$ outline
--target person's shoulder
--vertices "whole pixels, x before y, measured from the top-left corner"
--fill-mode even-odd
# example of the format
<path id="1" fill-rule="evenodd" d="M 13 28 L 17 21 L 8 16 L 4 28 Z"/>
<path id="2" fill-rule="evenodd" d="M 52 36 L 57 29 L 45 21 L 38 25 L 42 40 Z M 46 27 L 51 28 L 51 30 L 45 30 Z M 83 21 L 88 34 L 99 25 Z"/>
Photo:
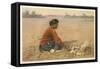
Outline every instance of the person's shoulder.
<path id="1" fill-rule="evenodd" d="M 52 33 L 53 31 L 54 30 L 50 27 L 46 29 L 46 32 Z"/>
<path id="2" fill-rule="evenodd" d="M 50 26 L 47 30 L 48 31 L 52 31 L 53 30 Z"/>

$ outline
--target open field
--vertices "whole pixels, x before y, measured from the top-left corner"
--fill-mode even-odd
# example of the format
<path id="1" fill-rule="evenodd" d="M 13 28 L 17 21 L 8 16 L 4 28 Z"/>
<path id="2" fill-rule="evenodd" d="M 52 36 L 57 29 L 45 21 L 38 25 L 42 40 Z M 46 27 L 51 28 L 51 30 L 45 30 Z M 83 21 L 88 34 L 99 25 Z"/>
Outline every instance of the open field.
<path id="1" fill-rule="evenodd" d="M 43 60 L 60 59 L 65 59 L 86 58 L 94 57 L 94 19 L 92 18 L 77 18 L 59 17 L 55 16 L 55 17 L 50 16 L 52 17 L 40 18 L 23 18 L 22 21 L 22 26 L 23 24 L 22 29 L 22 60 L 25 61 L 30 61 Z M 62 40 L 62 41 L 67 42 L 74 40 L 77 40 L 77 45 L 79 48 L 80 49 L 84 49 L 82 48 L 86 46 L 90 47 L 85 49 L 81 51 L 79 50 L 78 51 L 79 54 L 75 54 L 76 52 L 66 51 L 68 50 L 64 49 L 59 52 L 50 53 L 48 52 L 40 53 L 38 49 L 40 40 L 44 32 L 49 26 L 49 21 L 54 18 L 57 18 L 59 21 L 60 22 L 57 30 L 56 30 L 59 36 Z M 65 43 L 66 45 L 67 47 L 67 43 Z"/>

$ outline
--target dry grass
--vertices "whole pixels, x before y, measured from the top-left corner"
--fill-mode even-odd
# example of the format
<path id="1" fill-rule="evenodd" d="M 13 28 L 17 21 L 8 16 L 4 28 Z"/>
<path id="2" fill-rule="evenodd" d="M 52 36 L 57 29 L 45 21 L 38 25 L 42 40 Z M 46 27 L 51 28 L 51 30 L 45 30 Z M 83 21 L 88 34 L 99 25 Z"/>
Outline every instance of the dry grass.
<path id="1" fill-rule="evenodd" d="M 51 60 L 51 59 L 53 60 L 53 59 L 73 59 L 74 58 L 75 59 L 75 58 L 90 58 L 90 57 L 93 57 L 95 55 L 93 54 L 94 52 L 93 52 L 94 50 L 93 50 L 94 48 L 92 46 L 89 46 L 87 45 L 85 48 L 81 50 L 81 47 L 78 48 L 77 51 L 75 50 L 73 52 L 71 52 L 72 51 L 72 48 L 70 49 L 70 46 L 72 46 L 73 43 L 70 44 L 70 45 L 66 45 L 66 46 L 69 46 L 69 47 L 66 48 L 65 47 L 63 49 L 57 52 L 51 53 L 50 52 L 43 52 L 43 53 L 39 52 L 39 50 L 36 48 L 37 46 L 31 46 L 29 48 L 27 48 L 27 50 L 25 50 L 23 56 L 24 56 L 23 61 L 36 61 L 36 60 Z M 67 42 L 68 43 L 68 42 Z M 76 45 L 75 45 L 76 46 Z M 80 45 L 81 46 L 81 45 Z M 74 47 L 74 46 L 73 47 Z"/>
<path id="2" fill-rule="evenodd" d="M 66 45 L 63 50 L 62 50 L 59 52 L 50 53 L 48 52 L 40 53 L 38 49 L 39 49 L 39 43 L 42 36 L 44 32 L 48 26 L 49 19 L 50 21 L 53 17 L 50 18 L 23 18 L 23 27 L 22 34 L 23 32 L 22 37 L 22 60 L 25 61 L 32 61 L 43 60 L 60 59 L 65 59 L 82 58 L 86 58 L 93 57 L 94 55 L 94 24 L 93 22 L 95 21 L 91 20 L 91 21 L 87 19 L 72 19 L 64 18 L 60 17 L 60 19 L 58 16 L 59 22 L 60 20 L 59 26 L 57 30 L 57 32 L 60 38 L 64 41 L 66 41 L 65 44 Z M 74 48 L 74 47 L 78 47 L 73 51 L 72 52 L 72 48 Z M 73 40 L 78 40 L 75 42 L 73 42 Z M 87 41 L 88 43 L 88 44 L 84 42 Z M 88 46 L 86 47 L 83 46 Z"/>

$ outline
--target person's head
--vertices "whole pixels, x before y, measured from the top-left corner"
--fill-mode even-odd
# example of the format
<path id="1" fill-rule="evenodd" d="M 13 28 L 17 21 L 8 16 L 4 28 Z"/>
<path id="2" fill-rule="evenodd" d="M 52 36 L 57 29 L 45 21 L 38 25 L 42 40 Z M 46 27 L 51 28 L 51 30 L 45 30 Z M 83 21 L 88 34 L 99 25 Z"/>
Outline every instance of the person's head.
<path id="1" fill-rule="evenodd" d="M 49 23 L 49 24 L 53 29 L 57 29 L 59 21 L 56 19 L 52 19 Z"/>

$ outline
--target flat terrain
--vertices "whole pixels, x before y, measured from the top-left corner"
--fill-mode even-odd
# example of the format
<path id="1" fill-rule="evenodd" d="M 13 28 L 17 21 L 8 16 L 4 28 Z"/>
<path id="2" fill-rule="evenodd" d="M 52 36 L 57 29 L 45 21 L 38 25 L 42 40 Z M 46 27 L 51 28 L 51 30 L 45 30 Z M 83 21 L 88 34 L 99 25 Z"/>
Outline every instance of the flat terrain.
<path id="1" fill-rule="evenodd" d="M 39 18 L 23 18 L 22 23 L 23 27 L 22 25 L 22 60 L 25 61 L 30 61 L 43 60 L 58 59 L 65 59 L 86 58 L 93 57 L 94 55 L 94 19 L 92 18 L 77 18 L 73 17 L 75 18 L 63 17 L 55 17 L 57 16 L 53 17 Z M 79 42 L 77 42 L 79 47 L 84 46 L 86 42 L 86 45 L 90 47 L 91 51 L 89 50 L 88 52 L 90 53 L 87 54 L 83 51 L 79 53 L 83 53 L 85 54 L 76 55 L 65 49 L 64 49 L 59 52 L 50 53 L 48 52 L 40 53 L 38 49 L 40 40 L 42 36 L 45 31 L 49 26 L 49 21 L 54 18 L 57 18 L 59 21 L 59 26 L 57 30 L 56 30 L 59 36 L 62 40 L 62 41 L 66 42 L 67 41 L 77 40 Z"/>

